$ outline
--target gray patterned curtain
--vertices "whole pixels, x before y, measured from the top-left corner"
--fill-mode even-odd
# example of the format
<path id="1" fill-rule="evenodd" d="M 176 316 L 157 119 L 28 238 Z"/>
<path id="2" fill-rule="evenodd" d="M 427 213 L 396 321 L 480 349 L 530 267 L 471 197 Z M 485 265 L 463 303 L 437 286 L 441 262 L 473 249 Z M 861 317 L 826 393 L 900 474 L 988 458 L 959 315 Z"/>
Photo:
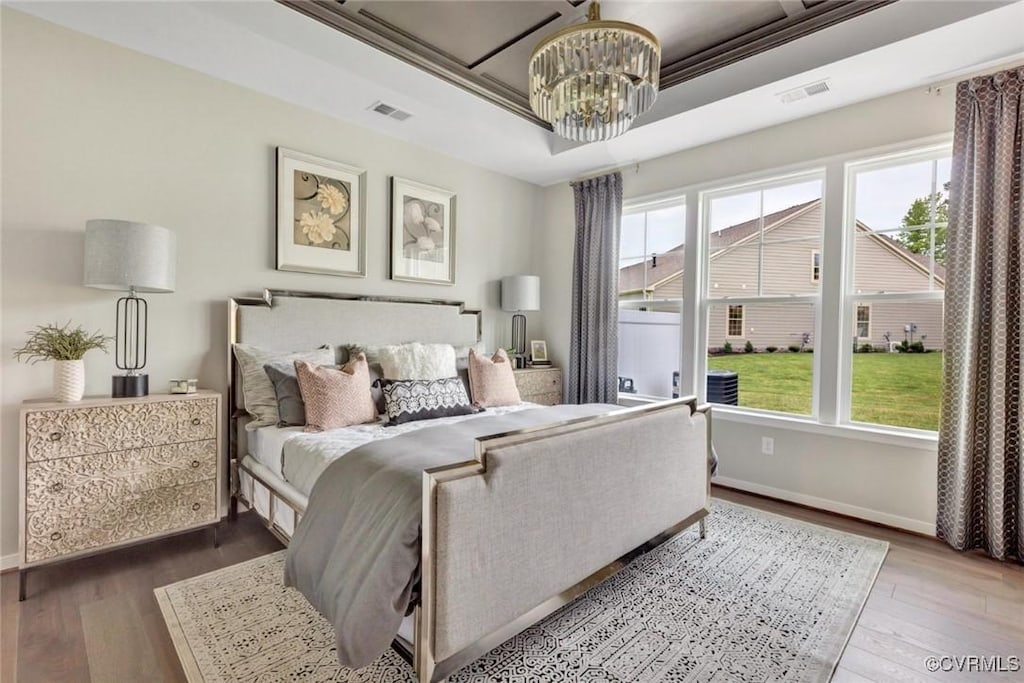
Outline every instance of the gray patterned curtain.
<path id="1" fill-rule="evenodd" d="M 980 548 L 996 559 L 1021 561 L 1024 556 L 1024 463 L 1021 452 L 1024 429 L 1024 279 L 1024 101 L 1024 67 L 958 83 L 947 245 L 942 423 L 939 434 L 937 535 L 960 550 Z"/>
<path id="2" fill-rule="evenodd" d="M 573 183 L 576 221 L 570 355 L 565 403 L 616 403 L 618 386 L 617 370 L 618 332 L 618 271 L 619 234 L 622 205 L 622 174 L 616 173 Z"/>

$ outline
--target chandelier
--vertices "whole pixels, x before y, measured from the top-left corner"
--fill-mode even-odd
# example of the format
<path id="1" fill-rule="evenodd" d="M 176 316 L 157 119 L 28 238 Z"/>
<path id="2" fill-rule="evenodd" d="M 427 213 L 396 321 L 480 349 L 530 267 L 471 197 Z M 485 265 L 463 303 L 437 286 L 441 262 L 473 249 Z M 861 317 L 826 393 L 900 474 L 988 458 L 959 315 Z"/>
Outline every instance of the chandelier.
<path id="1" fill-rule="evenodd" d="M 637 117 L 653 105 L 658 92 L 661 51 L 659 40 L 646 29 L 630 23 L 600 20 L 599 2 L 594 0 L 589 7 L 587 22 L 561 29 L 544 40 L 533 52 L 529 64 L 530 106 L 538 116 L 551 124 L 558 135 L 573 141 L 590 142 L 610 139 L 625 133 Z"/>

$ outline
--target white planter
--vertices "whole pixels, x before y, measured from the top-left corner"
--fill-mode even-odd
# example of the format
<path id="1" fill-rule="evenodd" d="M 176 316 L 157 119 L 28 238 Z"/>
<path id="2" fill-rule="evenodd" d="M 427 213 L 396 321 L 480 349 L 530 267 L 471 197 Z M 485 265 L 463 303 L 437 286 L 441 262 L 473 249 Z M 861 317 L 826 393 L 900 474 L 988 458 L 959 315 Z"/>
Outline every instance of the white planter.
<path id="1" fill-rule="evenodd" d="M 83 360 L 59 360 L 54 362 L 54 391 L 56 400 L 60 402 L 76 402 L 82 399 L 85 387 L 85 373 Z"/>

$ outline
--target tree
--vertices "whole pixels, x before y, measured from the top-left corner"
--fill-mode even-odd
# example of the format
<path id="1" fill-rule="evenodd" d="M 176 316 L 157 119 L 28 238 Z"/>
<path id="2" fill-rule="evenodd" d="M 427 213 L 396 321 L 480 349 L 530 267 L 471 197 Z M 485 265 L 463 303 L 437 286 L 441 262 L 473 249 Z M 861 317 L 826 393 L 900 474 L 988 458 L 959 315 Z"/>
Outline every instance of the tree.
<path id="1" fill-rule="evenodd" d="M 927 196 L 914 199 L 901 222 L 902 227 L 895 239 L 912 252 L 929 256 L 931 252 L 931 231 L 915 226 L 926 226 L 932 223 L 932 203 L 935 207 L 935 219 L 934 254 L 936 262 L 941 263 L 945 262 L 948 215 L 948 195 L 949 183 L 945 183 L 943 190 Z"/>

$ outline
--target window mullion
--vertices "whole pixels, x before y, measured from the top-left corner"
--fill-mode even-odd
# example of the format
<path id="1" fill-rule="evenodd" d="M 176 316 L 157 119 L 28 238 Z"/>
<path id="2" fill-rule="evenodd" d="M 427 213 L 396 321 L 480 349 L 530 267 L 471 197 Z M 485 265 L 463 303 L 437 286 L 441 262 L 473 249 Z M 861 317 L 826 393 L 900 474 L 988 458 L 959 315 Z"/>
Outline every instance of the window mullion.
<path id="1" fill-rule="evenodd" d="M 844 353 L 849 345 L 844 343 L 848 326 L 845 322 L 845 294 L 847 266 L 845 262 L 848 245 L 846 230 L 845 192 L 847 183 L 844 163 L 834 162 L 827 165 L 825 170 L 821 272 L 821 297 L 819 302 L 815 348 L 815 387 L 817 394 L 817 413 L 819 421 L 828 424 L 839 424 L 842 412 L 842 392 L 841 369 L 843 365 Z"/>
<path id="2" fill-rule="evenodd" d="M 697 395 L 702 402 L 705 398 L 706 388 L 703 379 L 706 370 L 706 324 L 704 313 L 702 283 L 704 276 L 703 257 L 704 241 L 700 223 L 700 200 L 696 191 L 686 194 L 685 207 L 683 289 L 681 317 L 680 395 Z"/>

